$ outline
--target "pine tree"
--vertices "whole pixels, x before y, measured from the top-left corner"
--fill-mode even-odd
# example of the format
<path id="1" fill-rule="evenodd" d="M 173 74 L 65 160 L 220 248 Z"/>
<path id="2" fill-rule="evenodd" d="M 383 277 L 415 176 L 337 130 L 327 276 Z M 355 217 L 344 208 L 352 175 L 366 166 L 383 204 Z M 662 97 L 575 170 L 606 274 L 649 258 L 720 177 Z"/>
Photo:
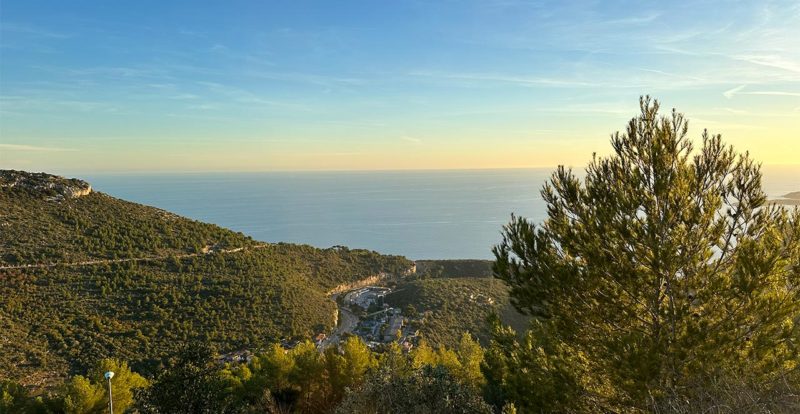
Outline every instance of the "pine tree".
<path id="1" fill-rule="evenodd" d="M 228 403 L 225 399 L 225 383 L 222 379 L 220 367 L 214 359 L 215 352 L 209 345 L 202 343 L 189 343 L 179 354 L 176 359 L 167 370 L 163 371 L 148 391 L 141 411 L 159 413 L 223 413 L 229 410 Z"/>
<path id="2" fill-rule="evenodd" d="M 696 150 L 687 136 L 688 124 L 683 115 L 673 110 L 670 116 L 659 116 L 659 103 L 647 97 L 640 100 L 641 114 L 630 121 L 625 132 L 611 135 L 613 153 L 608 157 L 594 157 L 582 179 L 569 169 L 560 166 L 542 191 L 549 215 L 541 227 L 517 216 L 504 228 L 502 241 L 494 250 L 496 260 L 493 272 L 510 286 L 514 306 L 535 317 L 536 335 L 548 335 L 552 356 L 542 346 L 529 352 L 546 352 L 535 363 L 547 365 L 547 358 L 559 359 L 558 352 L 567 352 L 580 367 L 574 367 L 581 390 L 613 405 L 643 407 L 647 401 L 729 373 L 742 374 L 759 382 L 798 365 L 800 334 L 800 213 L 768 204 L 761 183 L 760 167 L 746 154 L 739 155 L 723 143 L 719 135 L 702 134 L 702 146 Z"/>
<path id="3" fill-rule="evenodd" d="M 115 411 L 123 412 L 134 403 L 134 391 L 148 387 L 148 380 L 136 373 L 131 371 L 126 362 L 113 359 L 102 359 L 90 368 L 86 377 L 78 375 L 71 378 L 64 386 L 63 394 L 64 411 L 72 414 L 106 412 L 109 405 L 108 396 L 108 383 L 104 376 L 106 372 L 111 371 L 116 373 L 111 381 Z"/>

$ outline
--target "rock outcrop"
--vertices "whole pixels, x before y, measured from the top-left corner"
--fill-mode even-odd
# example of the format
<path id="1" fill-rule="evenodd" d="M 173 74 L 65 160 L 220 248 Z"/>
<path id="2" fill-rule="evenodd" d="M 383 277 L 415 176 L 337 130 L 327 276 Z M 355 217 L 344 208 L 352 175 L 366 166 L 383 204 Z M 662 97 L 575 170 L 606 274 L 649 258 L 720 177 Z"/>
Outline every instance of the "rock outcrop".
<path id="1" fill-rule="evenodd" d="M 71 179 L 44 173 L 32 173 L 23 171 L 9 170 L 0 170 L 0 189 L 11 189 L 22 190 L 34 195 L 45 197 L 49 200 L 59 200 L 76 198 L 90 194 L 92 191 L 91 185 L 83 180 L 75 179 Z"/>

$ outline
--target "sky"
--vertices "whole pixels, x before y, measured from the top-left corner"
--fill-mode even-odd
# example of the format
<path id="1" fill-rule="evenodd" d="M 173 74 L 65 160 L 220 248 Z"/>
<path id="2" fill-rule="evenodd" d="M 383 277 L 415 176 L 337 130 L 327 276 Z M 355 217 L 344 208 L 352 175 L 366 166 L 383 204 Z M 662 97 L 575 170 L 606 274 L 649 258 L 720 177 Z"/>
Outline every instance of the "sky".
<path id="1" fill-rule="evenodd" d="M 594 153 L 609 153 L 609 135 L 638 113 L 639 95 L 649 94 L 660 100 L 665 111 L 676 108 L 690 119 L 690 135 L 699 137 L 704 127 L 767 165 L 800 164 L 800 1 L 585 1 L 288 1 L 69 1 L 3 0 L 0 4 L 0 168 L 56 172 L 342 170 L 543 167 L 559 165 L 584 166 Z"/>

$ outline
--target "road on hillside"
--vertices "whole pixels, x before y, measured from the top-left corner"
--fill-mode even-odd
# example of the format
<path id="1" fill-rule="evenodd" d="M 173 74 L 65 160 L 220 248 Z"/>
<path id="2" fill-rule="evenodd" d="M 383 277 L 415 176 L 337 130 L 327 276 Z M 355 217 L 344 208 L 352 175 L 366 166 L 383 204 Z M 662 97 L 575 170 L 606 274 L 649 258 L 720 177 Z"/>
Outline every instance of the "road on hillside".
<path id="1" fill-rule="evenodd" d="M 205 252 L 175 255 L 157 256 L 132 258 L 112 259 L 104 259 L 75 262 L 50 263 L 40 264 L 10 265 L 0 266 L 0 270 L 15 269 L 48 268 L 62 266 L 68 267 L 83 266 L 105 264 L 131 262 L 139 262 L 163 260 L 170 258 L 183 258 L 196 257 L 214 254 L 227 254 L 263 248 L 270 246 L 270 244 L 261 244 L 252 246 Z"/>
<path id="2" fill-rule="evenodd" d="M 339 306 L 336 300 L 339 294 L 335 294 L 331 298 L 337 306 L 339 312 L 338 325 L 331 335 L 326 338 L 318 347 L 321 351 L 332 345 L 337 345 L 345 334 L 350 333 L 355 329 L 359 322 L 359 317 L 345 307 Z"/>

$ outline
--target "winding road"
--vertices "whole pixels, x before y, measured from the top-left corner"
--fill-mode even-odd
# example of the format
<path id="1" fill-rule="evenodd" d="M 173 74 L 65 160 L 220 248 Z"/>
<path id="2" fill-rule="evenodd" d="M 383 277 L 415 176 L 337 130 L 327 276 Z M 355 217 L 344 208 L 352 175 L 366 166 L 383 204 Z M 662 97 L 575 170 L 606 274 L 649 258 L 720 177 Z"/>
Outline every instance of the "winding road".
<path id="1" fill-rule="evenodd" d="M 339 313 L 338 324 L 334 330 L 319 346 L 320 352 L 332 345 L 337 345 L 341 340 L 342 336 L 353 331 L 359 322 L 359 317 L 354 314 L 354 313 L 345 307 L 340 306 L 336 300 L 339 295 L 338 293 L 331 296 L 331 298 L 336 305 Z"/>
<path id="2" fill-rule="evenodd" d="M 164 260 L 170 258 L 184 258 L 204 256 L 214 254 L 226 254 L 263 248 L 271 246 L 269 244 L 260 244 L 256 245 L 229 249 L 214 250 L 206 252 L 192 253 L 183 254 L 145 257 L 114 259 L 104 259 L 73 262 L 48 263 L 42 264 L 8 265 L 0 266 L 0 270 L 21 269 L 44 268 L 49 268 L 61 266 L 71 267 L 117 263 L 132 262 L 140 262 Z"/>

